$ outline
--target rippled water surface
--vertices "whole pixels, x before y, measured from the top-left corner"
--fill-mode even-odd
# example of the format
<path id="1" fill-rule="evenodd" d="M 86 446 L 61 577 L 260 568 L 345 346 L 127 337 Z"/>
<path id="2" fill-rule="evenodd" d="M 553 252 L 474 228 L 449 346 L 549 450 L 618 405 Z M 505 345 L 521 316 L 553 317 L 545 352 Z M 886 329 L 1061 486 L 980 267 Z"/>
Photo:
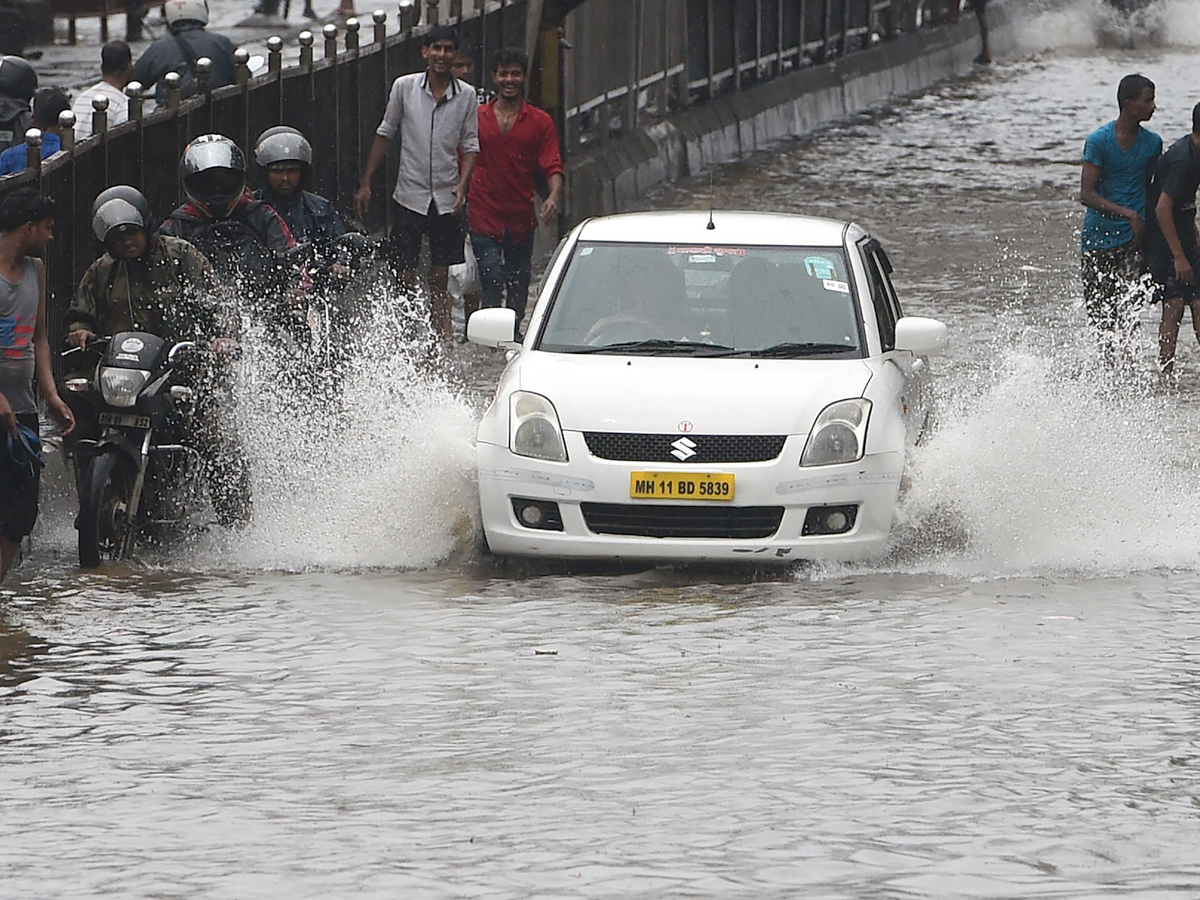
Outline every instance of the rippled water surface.
<path id="1" fill-rule="evenodd" d="M 1120 75 L 1140 69 L 1159 84 L 1155 127 L 1168 141 L 1187 131 L 1200 59 L 1200 23 L 1183 1 L 1171 7 L 1171 46 L 1097 50 L 1087 3 L 1027 18 L 1018 60 L 717 173 L 714 205 L 813 212 L 860 221 L 888 245 L 907 310 L 949 322 L 954 351 L 938 363 L 939 427 L 917 455 L 892 554 L 882 565 L 751 574 L 702 570 L 551 574 L 499 567 L 474 553 L 470 436 L 485 395 L 487 357 L 464 355 L 457 375 L 422 379 L 393 358 L 366 365 L 347 382 L 347 420 L 360 438 L 340 442 L 316 416 L 283 434 L 269 416 L 248 422 L 258 490 L 255 525 L 237 541 L 209 534 L 127 565 L 84 574 L 73 568 L 69 506 L 56 485 L 31 558 L 0 590 L 0 897 L 798 896 L 819 898 L 1192 896 L 1200 893 L 1200 447 L 1200 348 L 1186 335 L 1179 381 L 1160 385 L 1152 370 L 1154 311 L 1145 312 L 1135 371 L 1117 376 L 1093 365 L 1077 280 L 1078 156 L 1087 131 L 1113 116 Z M 708 186 L 666 192 L 658 205 L 708 205 Z"/>

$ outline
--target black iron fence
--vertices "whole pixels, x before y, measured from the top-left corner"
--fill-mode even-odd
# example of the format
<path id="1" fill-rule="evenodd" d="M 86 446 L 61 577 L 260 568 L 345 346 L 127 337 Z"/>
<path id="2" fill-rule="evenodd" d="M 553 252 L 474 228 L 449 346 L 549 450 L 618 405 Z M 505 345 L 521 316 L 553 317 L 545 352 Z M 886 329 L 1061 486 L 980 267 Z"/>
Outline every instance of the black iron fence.
<path id="1" fill-rule="evenodd" d="M 567 154 L 663 119 L 678 110 L 726 92 L 741 90 L 798 67 L 819 64 L 889 38 L 895 31 L 893 8 L 915 0 L 459 0 L 423 3 L 402 0 L 398 18 L 377 10 L 365 26 L 352 18 L 341 31 L 330 24 L 320 35 L 300 34 L 298 63 L 284 66 L 282 40 L 271 39 L 266 73 L 251 76 L 246 53 L 239 51 L 236 84 L 212 90 L 201 73 L 201 93 L 182 101 L 174 91 L 164 108 L 144 113 L 141 99 L 131 102 L 130 121 L 109 129 L 102 114 L 96 114 L 93 135 L 76 143 L 65 134 L 63 151 L 42 162 L 34 150 L 27 171 L 0 179 L 0 192 L 29 183 L 57 199 L 56 239 L 47 252 L 49 314 L 53 326 L 60 322 L 83 270 L 101 251 L 90 229 L 89 210 L 93 198 L 106 187 L 122 183 L 138 186 L 161 215 L 180 203 L 177 162 L 187 141 L 209 131 L 226 134 L 248 151 L 257 134 L 279 123 L 299 128 L 314 144 L 312 188 L 348 211 L 393 79 L 422 68 L 421 37 L 432 21 L 453 24 L 482 76 L 485 61 L 498 47 L 516 45 L 533 50 L 530 98 L 554 115 Z M 394 177 L 394 155 L 376 183 L 369 228 L 383 228 L 389 205 L 384 202 Z"/>

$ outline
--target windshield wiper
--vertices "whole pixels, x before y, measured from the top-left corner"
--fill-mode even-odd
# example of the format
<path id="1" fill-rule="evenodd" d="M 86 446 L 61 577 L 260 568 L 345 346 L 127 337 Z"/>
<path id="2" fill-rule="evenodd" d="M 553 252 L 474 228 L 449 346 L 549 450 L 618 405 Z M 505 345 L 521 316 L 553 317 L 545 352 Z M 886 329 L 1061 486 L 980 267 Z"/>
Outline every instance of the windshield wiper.
<path id="1" fill-rule="evenodd" d="M 785 342 L 759 349 L 747 350 L 737 350 L 730 353 L 719 355 L 755 358 L 790 358 L 808 356 L 826 355 L 856 350 L 856 347 L 842 344 L 815 342 Z"/>
<path id="2" fill-rule="evenodd" d="M 643 340 L 621 342 L 594 347 L 578 347 L 567 349 L 563 352 L 586 354 L 609 353 L 651 353 L 661 350 L 692 350 L 694 355 L 726 355 L 735 348 L 709 343 L 681 340 L 647 339 Z"/>

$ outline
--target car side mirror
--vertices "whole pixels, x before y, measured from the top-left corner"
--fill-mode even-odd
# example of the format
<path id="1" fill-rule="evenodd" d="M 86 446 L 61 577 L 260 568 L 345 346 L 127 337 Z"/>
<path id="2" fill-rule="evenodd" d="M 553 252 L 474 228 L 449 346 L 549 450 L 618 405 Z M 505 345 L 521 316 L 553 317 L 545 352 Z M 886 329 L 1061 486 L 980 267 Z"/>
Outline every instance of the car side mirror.
<path id="1" fill-rule="evenodd" d="M 516 325 L 516 315 L 515 310 L 503 308 L 489 308 L 478 310 L 471 315 L 467 324 L 467 337 L 470 342 L 490 347 L 501 348 L 514 344 Z"/>
<path id="2" fill-rule="evenodd" d="M 904 316 L 897 321 L 895 332 L 895 349 L 910 352 L 917 356 L 930 356 L 944 353 L 948 346 L 948 329 L 945 324 L 935 319 L 913 316 Z"/>

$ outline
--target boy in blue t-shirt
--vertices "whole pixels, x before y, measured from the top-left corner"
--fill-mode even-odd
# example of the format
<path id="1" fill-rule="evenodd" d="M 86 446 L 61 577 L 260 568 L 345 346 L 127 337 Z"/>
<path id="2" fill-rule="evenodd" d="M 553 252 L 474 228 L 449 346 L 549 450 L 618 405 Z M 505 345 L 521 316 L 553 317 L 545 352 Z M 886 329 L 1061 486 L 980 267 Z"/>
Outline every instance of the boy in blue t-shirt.
<path id="1" fill-rule="evenodd" d="M 1161 137 L 1141 126 L 1155 111 L 1155 86 L 1147 77 L 1135 73 L 1122 78 L 1117 94 L 1119 118 L 1097 129 L 1087 139 L 1084 147 L 1080 200 L 1087 208 L 1081 235 L 1083 290 L 1086 310 L 1107 354 L 1121 345 L 1127 349 L 1145 293 L 1136 286 L 1144 270 L 1141 249 L 1149 181 L 1162 148 Z"/>

